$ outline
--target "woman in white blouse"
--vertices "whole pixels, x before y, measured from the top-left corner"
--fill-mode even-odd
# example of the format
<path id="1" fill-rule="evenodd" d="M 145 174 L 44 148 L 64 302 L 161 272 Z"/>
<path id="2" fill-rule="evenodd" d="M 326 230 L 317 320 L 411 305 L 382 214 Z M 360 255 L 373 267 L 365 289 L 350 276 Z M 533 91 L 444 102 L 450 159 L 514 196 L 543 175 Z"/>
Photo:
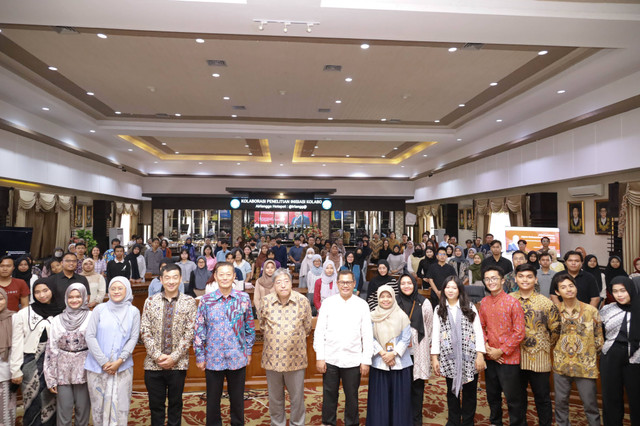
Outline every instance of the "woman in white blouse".
<path id="1" fill-rule="evenodd" d="M 83 261 L 82 268 L 82 275 L 86 277 L 89 284 L 91 294 L 88 306 L 91 310 L 98 304 L 103 302 L 106 294 L 106 282 L 103 275 L 99 274 L 95 271 L 95 260 L 88 258 Z"/>

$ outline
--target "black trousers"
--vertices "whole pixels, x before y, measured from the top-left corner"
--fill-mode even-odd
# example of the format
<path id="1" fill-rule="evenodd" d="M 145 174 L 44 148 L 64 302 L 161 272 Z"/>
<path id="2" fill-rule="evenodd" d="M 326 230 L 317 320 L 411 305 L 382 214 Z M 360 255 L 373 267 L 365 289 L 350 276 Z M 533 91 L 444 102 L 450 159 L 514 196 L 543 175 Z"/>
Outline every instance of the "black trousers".
<path id="1" fill-rule="evenodd" d="M 526 425 L 526 401 L 520 377 L 520 365 L 500 364 L 494 361 L 488 360 L 485 374 L 487 398 L 490 408 L 490 421 L 492 425 L 498 426 L 502 426 L 502 393 L 504 393 L 507 403 L 510 422 L 510 426 L 515 426 Z"/>
<path id="2" fill-rule="evenodd" d="M 168 397 L 168 405 L 167 426 L 178 426 L 182 424 L 183 393 L 186 374 L 186 370 L 145 370 L 145 384 L 147 389 L 152 426 L 165 426 L 165 415 L 167 411 L 165 405 L 165 401 Z"/>
<path id="3" fill-rule="evenodd" d="M 244 425 L 244 391 L 246 372 L 246 367 L 236 370 L 224 370 L 218 371 L 205 369 L 207 397 L 206 426 L 222 426 L 220 404 L 225 376 L 227 380 L 227 387 L 230 403 L 230 408 L 231 426 L 237 426 Z"/>
<path id="4" fill-rule="evenodd" d="M 471 382 L 466 383 L 462 387 L 462 402 L 459 396 L 452 393 L 453 379 L 446 378 L 447 388 L 448 417 L 447 426 L 473 426 L 477 403 L 477 391 L 478 373 Z"/>
<path id="5" fill-rule="evenodd" d="M 605 426 L 622 425 L 624 414 L 624 405 L 623 392 L 626 389 L 630 410 L 630 415 L 631 425 L 635 426 L 640 425 L 640 364 L 630 364 L 627 345 L 623 345 L 614 343 L 607 353 L 601 355 L 600 362 L 601 382 L 602 386 L 603 420 Z"/>
<path id="6" fill-rule="evenodd" d="M 359 426 L 359 415 L 358 392 L 361 378 L 359 366 L 350 368 L 342 368 L 326 363 L 327 369 L 323 376 L 323 395 L 322 418 L 322 424 L 335 426 L 337 422 L 337 415 L 338 393 L 341 379 L 345 396 L 345 426 Z"/>
<path id="7" fill-rule="evenodd" d="M 550 372 L 535 372 L 528 370 L 521 370 L 521 381 L 523 386 L 525 409 L 527 405 L 527 385 L 530 385 L 533 393 L 540 426 L 548 426 L 552 425 L 553 418 L 552 415 L 553 410 L 550 395 Z"/>
<path id="8" fill-rule="evenodd" d="M 425 385 L 425 381 L 421 379 L 417 379 L 412 381 L 411 386 L 411 400 L 413 424 L 415 426 L 421 426 L 423 418 L 423 401 Z"/>

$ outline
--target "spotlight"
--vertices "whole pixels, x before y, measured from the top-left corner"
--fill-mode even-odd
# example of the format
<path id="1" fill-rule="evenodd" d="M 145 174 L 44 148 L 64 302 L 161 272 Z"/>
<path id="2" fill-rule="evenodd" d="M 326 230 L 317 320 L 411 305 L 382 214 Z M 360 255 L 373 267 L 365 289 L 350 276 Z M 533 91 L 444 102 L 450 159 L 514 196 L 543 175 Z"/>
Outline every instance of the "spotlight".
<path id="1" fill-rule="evenodd" d="M 307 26 L 307 30 L 305 30 L 309 33 L 313 32 L 312 31 L 312 27 L 313 25 L 312 23 L 308 23 Z"/>
<path id="2" fill-rule="evenodd" d="M 265 30 L 264 29 L 264 25 L 265 27 L 266 23 L 265 21 L 260 21 L 258 28 L 261 31 Z"/>
<path id="3" fill-rule="evenodd" d="M 284 25 L 284 27 L 283 32 L 286 33 L 288 32 L 288 27 L 290 24 L 289 22 L 285 22 Z"/>

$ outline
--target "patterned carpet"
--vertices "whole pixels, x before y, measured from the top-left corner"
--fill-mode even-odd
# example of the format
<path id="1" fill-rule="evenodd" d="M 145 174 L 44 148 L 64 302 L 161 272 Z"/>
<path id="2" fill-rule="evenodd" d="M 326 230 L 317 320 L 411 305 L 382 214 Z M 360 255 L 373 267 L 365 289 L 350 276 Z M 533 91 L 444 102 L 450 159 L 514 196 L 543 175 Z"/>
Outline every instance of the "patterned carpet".
<path id="1" fill-rule="evenodd" d="M 423 425 L 445 425 L 447 418 L 446 387 L 444 379 L 438 378 L 430 380 L 425 391 L 424 414 Z M 249 426 L 269 426 L 268 401 L 266 390 L 247 390 L 245 406 L 245 424 Z M 184 395 L 183 425 L 201 425 L 205 423 L 206 407 L 206 402 L 202 397 L 202 393 L 190 393 Z M 307 425 L 321 425 L 322 388 L 305 388 L 307 413 L 306 420 Z M 149 425 L 150 421 L 146 393 L 135 393 L 132 398 L 132 403 L 128 425 Z M 476 415 L 476 426 L 489 425 L 489 409 L 484 390 L 478 389 L 478 405 Z M 570 419 L 573 426 L 587 426 L 587 421 L 580 404 L 570 404 Z M 360 389 L 360 409 L 361 425 L 365 424 L 367 393 L 367 387 L 363 385 Z M 528 423 L 532 425 L 538 424 L 533 400 L 529 397 L 529 409 L 527 415 Z M 229 424 L 229 405 L 228 400 L 223 398 L 222 408 L 223 424 Z M 344 397 L 341 392 L 338 413 L 338 425 L 344 425 L 343 419 Z M 504 424 L 508 424 L 506 403 L 503 403 Z M 627 413 L 623 425 L 630 425 L 630 421 Z M 21 425 L 21 417 L 16 424 Z M 22 414 L 19 408 L 18 415 Z"/>

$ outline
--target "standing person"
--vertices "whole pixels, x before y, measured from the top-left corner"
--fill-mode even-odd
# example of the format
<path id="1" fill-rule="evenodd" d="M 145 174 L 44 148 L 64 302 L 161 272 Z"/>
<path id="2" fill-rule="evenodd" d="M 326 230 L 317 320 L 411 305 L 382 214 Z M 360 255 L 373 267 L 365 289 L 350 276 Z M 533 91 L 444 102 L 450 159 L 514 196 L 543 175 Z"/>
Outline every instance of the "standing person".
<path id="1" fill-rule="evenodd" d="M 127 424 L 129 412 L 133 375 L 133 363 L 132 354 L 138 340 L 140 329 L 140 311 L 132 305 L 133 295 L 129 280 L 124 277 L 115 277 L 110 281 L 108 290 L 109 301 L 99 305 L 94 309 L 86 331 L 88 353 L 85 366 L 91 404 L 93 425 L 98 426 L 116 424 Z"/>
<path id="2" fill-rule="evenodd" d="M 323 265 L 323 274 L 316 282 L 314 288 L 314 304 L 317 310 L 319 311 L 323 302 L 329 297 L 338 294 L 340 291 L 337 281 L 337 271 L 334 262 L 329 259 L 326 259 Z"/>
<path id="3" fill-rule="evenodd" d="M 201 296 L 205 294 L 206 285 L 208 281 L 212 274 L 207 267 L 206 257 L 200 256 L 197 260 L 196 265 L 196 269 L 191 272 L 189 283 L 189 289 L 196 297 Z"/>
<path id="4" fill-rule="evenodd" d="M 53 301 L 58 304 L 59 311 L 66 309 L 65 298 L 66 290 L 72 283 L 81 283 L 85 285 L 88 294 L 91 295 L 91 292 L 87 278 L 76 273 L 76 269 L 77 259 L 75 254 L 71 253 L 65 253 L 62 260 L 62 265 L 63 269 L 60 273 L 53 275 L 48 278 L 53 294 Z"/>
<path id="5" fill-rule="evenodd" d="M 640 413 L 637 401 L 640 401 L 640 300 L 637 289 L 630 278 L 622 277 L 617 277 L 612 280 L 612 292 L 615 302 L 605 306 L 600 312 L 603 324 L 605 341 L 600 359 L 600 370 L 602 385 L 603 417 L 605 426 L 616 426 L 622 424 L 624 415 L 624 390 L 626 390 L 630 408 L 631 425 L 636 425 L 640 423 Z"/>
<path id="6" fill-rule="evenodd" d="M 7 306 L 10 311 L 16 312 L 21 308 L 28 306 L 29 302 L 29 285 L 25 281 L 12 276 L 14 269 L 14 262 L 12 258 L 8 256 L 5 256 L 0 259 L 0 286 L 7 294 Z"/>
<path id="7" fill-rule="evenodd" d="M 249 262 L 244 259 L 244 253 L 242 249 L 236 248 L 233 252 L 233 261 L 234 267 L 240 270 L 242 274 L 236 277 L 238 281 L 242 281 L 246 283 L 250 283 L 252 276 L 252 266 Z"/>
<path id="8" fill-rule="evenodd" d="M 247 365 L 251 363 L 252 350 L 255 340 L 255 329 L 250 298 L 246 293 L 236 291 L 233 286 L 235 276 L 233 264 L 225 262 L 218 262 L 214 274 L 218 287 L 215 291 L 202 297 L 197 311 L 193 344 L 198 368 L 206 373 L 207 400 L 206 425 L 222 425 L 220 406 L 224 380 L 226 376 L 230 405 L 231 418 L 230 425 L 235 426 L 244 424 L 244 389 Z"/>
<path id="9" fill-rule="evenodd" d="M 22 385 L 24 411 L 23 420 L 23 425 L 56 425 L 56 397 L 47 387 L 43 370 L 47 343 L 52 319 L 61 312 L 54 298 L 55 297 L 49 283 L 46 279 L 39 279 L 34 285 L 34 302 L 18 312 L 13 317 L 12 339 L 10 359 L 12 383 Z"/>
<path id="10" fill-rule="evenodd" d="M 307 337 L 311 330 L 312 317 L 310 304 L 305 296 L 292 290 L 292 277 L 287 269 L 281 268 L 274 273 L 275 293 L 271 293 L 265 296 L 259 313 L 264 337 L 264 347 L 261 360 L 261 365 L 266 371 L 269 400 L 269 411 L 272 426 L 286 426 L 285 397 L 285 386 L 289 394 L 291 403 L 290 426 L 305 426 L 304 382 L 305 370 L 308 364 L 307 355 Z"/>
<path id="11" fill-rule="evenodd" d="M 314 300 L 315 296 L 314 294 L 316 281 L 321 278 L 323 274 L 322 259 L 321 254 L 314 254 L 312 258 L 312 265 L 310 268 L 306 278 L 306 285 L 308 290 L 307 297 L 310 302 L 312 309 L 313 316 L 317 316 L 317 310 L 314 305 Z"/>
<path id="12" fill-rule="evenodd" d="M 28 286 L 31 294 L 35 281 L 39 278 L 36 274 L 32 274 L 32 261 L 28 255 L 24 255 L 17 258 L 15 262 L 15 266 L 12 274 L 13 278 L 19 279 L 24 281 Z"/>
<path id="13" fill-rule="evenodd" d="M 487 398 L 490 408 L 490 420 L 492 425 L 502 425 L 502 393 L 504 393 L 508 406 L 510 425 L 517 426 L 526 424 L 526 396 L 522 389 L 520 374 L 520 344 L 525 336 L 525 322 L 523 309 L 518 301 L 504 292 L 504 273 L 502 269 L 496 266 L 488 266 L 483 273 L 485 285 L 491 294 L 482 299 L 479 311 L 483 332 L 487 357 L 487 369 L 485 375 Z"/>
<path id="14" fill-rule="evenodd" d="M 388 257 L 392 252 L 392 248 L 393 248 L 390 244 L 388 239 L 384 238 L 382 241 L 382 246 L 378 253 L 378 260 L 383 260 L 388 261 Z"/>
<path id="15" fill-rule="evenodd" d="M 191 273 L 196 270 L 196 264 L 189 259 L 189 249 L 183 248 L 180 252 L 180 261 L 176 264 L 181 270 L 181 275 L 185 289 L 188 288 L 189 281 L 191 276 Z"/>
<path id="16" fill-rule="evenodd" d="M 396 298 L 398 305 L 409 318 L 411 327 L 411 343 L 409 347 L 409 351 L 413 365 L 412 370 L 411 395 L 412 418 L 414 426 L 422 425 L 422 411 L 424 395 L 425 381 L 430 378 L 431 366 L 429 354 L 430 349 L 433 319 L 433 309 L 429 301 L 419 294 L 415 279 L 409 274 L 404 274 L 399 278 L 400 292 Z"/>
<path id="17" fill-rule="evenodd" d="M 179 287 L 182 282 L 180 268 L 173 263 L 164 267 L 160 277 L 164 291 L 149 298 L 145 302 L 141 319 L 141 337 L 147 353 L 144 363 L 145 383 L 148 393 L 152 426 L 165 426 L 165 412 L 168 426 L 179 426 L 182 422 L 182 397 L 187 370 L 189 366 L 189 350 L 193 337 L 197 305 L 193 298 L 179 292 Z M 164 406 L 168 396 L 168 407 Z M 204 257 L 200 257 L 198 261 L 203 261 Z"/>
<path id="18" fill-rule="evenodd" d="M 81 242 L 76 243 L 76 254 L 77 258 L 76 273 L 81 275 L 82 271 L 82 264 L 86 257 L 85 255 L 87 250 L 86 244 L 84 242 L 80 241 Z"/>
<path id="19" fill-rule="evenodd" d="M 615 300 L 611 292 L 611 284 L 613 279 L 619 276 L 628 277 L 628 275 L 623 268 L 622 263 L 622 259 L 618 256 L 614 255 L 609 258 L 608 263 L 606 267 L 604 272 L 605 276 L 606 288 L 606 299 L 605 303 L 613 303 Z"/>
<path id="20" fill-rule="evenodd" d="M 301 239 L 294 239 L 294 245 L 289 249 L 288 256 L 288 262 L 295 265 L 295 271 L 299 271 L 304 251 L 304 249 L 301 245 Z"/>
<path id="21" fill-rule="evenodd" d="M 456 246 L 454 249 L 454 256 L 447 262 L 452 266 L 456 272 L 456 276 L 462 279 L 465 285 L 469 284 L 468 277 L 469 263 L 464 255 L 462 246 Z"/>
<path id="22" fill-rule="evenodd" d="M 264 270 L 262 275 L 256 282 L 253 301 L 259 320 L 260 318 L 260 313 L 262 306 L 263 300 L 267 295 L 275 292 L 274 283 L 274 274 L 277 269 L 276 266 L 275 261 L 271 260 L 267 260 L 264 264 Z"/>
<path id="23" fill-rule="evenodd" d="M 75 426 L 88 426 L 90 414 L 90 400 L 87 386 L 86 371 L 84 367 L 87 355 L 87 345 L 85 337 L 86 330 L 91 314 L 88 304 L 89 300 L 84 284 L 76 283 L 67 288 L 65 296 L 66 309 L 60 314 L 52 319 L 43 370 L 48 389 L 56 396 L 57 426 L 72 425 L 72 420 L 75 416 Z M 93 260 L 85 258 L 85 262 Z"/>
<path id="24" fill-rule="evenodd" d="M 448 424 L 455 426 L 463 425 L 468 426 L 473 426 L 477 402 L 477 388 L 478 374 L 486 368 L 484 356 L 485 346 L 481 322 L 477 310 L 468 298 L 461 280 L 454 276 L 450 276 L 446 281 L 445 285 L 441 293 L 438 305 L 435 309 L 432 335 L 431 360 L 435 374 L 445 377 L 447 385 Z"/>
<path id="25" fill-rule="evenodd" d="M 160 245 L 160 240 L 157 238 L 153 238 L 151 245 L 151 249 L 146 251 L 144 255 L 144 259 L 146 263 L 146 269 L 153 275 L 155 276 L 160 274 L 159 267 L 160 261 L 165 257 L 159 247 Z"/>
<path id="26" fill-rule="evenodd" d="M 475 253 L 473 256 L 473 260 L 469 267 L 469 274 L 468 272 L 469 280 L 469 285 L 480 285 L 485 286 L 482 282 L 482 274 L 481 265 L 483 258 L 482 253 Z"/>
<path id="27" fill-rule="evenodd" d="M 345 269 L 353 272 L 356 282 L 356 286 L 354 290 L 356 295 L 359 295 L 362 289 L 364 280 L 360 265 L 355 262 L 355 253 L 351 251 L 346 254 L 345 259 L 345 264 L 339 269 L 341 270 Z"/>
<path id="28" fill-rule="evenodd" d="M 446 249 L 442 247 L 437 248 L 436 256 L 437 262 L 431 264 L 425 276 L 431 289 L 430 300 L 433 306 L 435 306 L 439 303 L 441 290 L 444 286 L 446 278 L 452 276 L 452 275 L 457 276 L 457 272 L 452 266 L 447 263 L 447 258 Z"/>
<path id="29" fill-rule="evenodd" d="M 114 278 L 119 277 L 124 277 L 128 281 L 131 276 L 132 270 L 132 265 L 125 257 L 124 247 L 120 246 L 117 246 L 114 248 L 115 258 L 107 263 L 106 280 L 110 283 Z"/>
<path id="30" fill-rule="evenodd" d="M 606 298 L 606 279 L 605 275 L 601 270 L 598 264 L 597 256 L 589 254 L 585 257 L 582 269 L 587 273 L 591 274 L 595 278 L 600 294 L 601 299 Z"/>
<path id="31" fill-rule="evenodd" d="M 574 278 L 577 291 L 577 299 L 584 303 L 590 304 L 597 308 L 600 301 L 599 292 L 595 278 L 590 274 L 582 270 L 583 260 L 581 253 L 574 251 L 568 251 L 564 257 L 568 274 Z M 561 301 L 557 294 L 557 289 L 554 285 L 557 281 L 552 280 L 550 299 L 558 306 Z"/>
<path id="32" fill-rule="evenodd" d="M 516 285 L 520 289 L 510 294 L 519 302 L 523 309 L 525 320 L 525 338 L 520 345 L 521 355 L 520 363 L 523 392 L 526 393 L 526 388 L 530 384 L 534 396 L 539 424 L 543 426 L 551 426 L 553 417 L 550 393 L 551 349 L 556 344 L 560 330 L 560 322 L 558 310 L 551 300 L 535 291 L 537 269 L 530 262 L 516 266 Z"/>
<path id="33" fill-rule="evenodd" d="M 331 260 L 333 263 L 335 268 L 340 268 L 344 263 L 344 257 L 342 253 L 339 249 L 338 245 L 334 243 L 330 247 L 329 251 L 326 257 L 326 260 Z"/>
<path id="34" fill-rule="evenodd" d="M 204 246 L 203 251 L 203 256 L 205 257 L 207 268 L 209 271 L 213 272 L 213 270 L 217 261 L 213 253 L 213 249 L 212 249 L 211 245 L 208 244 Z"/>
<path id="35" fill-rule="evenodd" d="M 588 422 L 590 426 L 600 425 L 600 415 L 597 399 L 597 389 L 596 380 L 598 376 L 597 357 L 603 346 L 604 341 L 603 337 L 602 324 L 598 310 L 589 304 L 580 301 L 577 296 L 579 291 L 576 285 L 576 279 L 569 273 L 561 273 L 553 277 L 552 285 L 557 295 L 561 297 L 562 301 L 558 307 L 561 321 L 561 329 L 559 339 L 553 350 L 553 360 L 555 403 L 555 419 L 557 424 L 561 426 L 570 426 L 569 415 L 569 396 L 573 381 L 576 384 Z"/>
<path id="36" fill-rule="evenodd" d="M 306 253 L 304 257 L 301 262 L 299 272 L 299 288 L 307 288 L 307 276 L 310 270 L 313 266 L 313 258 L 315 253 L 314 248 L 310 247 L 306 249 Z"/>
<path id="37" fill-rule="evenodd" d="M 338 275 L 339 293 L 325 300 L 322 309 L 319 314 L 314 335 L 314 349 L 316 353 L 316 370 L 323 375 L 323 394 L 322 421 L 324 425 L 336 426 L 337 420 L 336 413 L 340 380 L 345 394 L 345 426 L 359 426 L 358 393 L 361 376 L 368 374 L 373 352 L 373 337 L 371 317 L 366 302 L 353 294 L 355 279 L 351 271 L 343 270 Z"/>
<path id="38" fill-rule="evenodd" d="M 230 252 L 228 248 L 229 244 L 227 240 L 220 240 L 219 243 L 220 247 L 218 251 L 216 253 L 216 261 L 219 262 L 225 262 L 226 260 L 226 255 Z"/>
<path id="39" fill-rule="evenodd" d="M 502 243 L 498 240 L 492 240 L 490 246 L 490 252 L 483 261 L 482 266 L 483 271 L 487 269 L 490 266 L 496 266 L 501 268 L 504 272 L 505 275 L 513 271 L 513 266 L 511 262 L 507 259 L 502 256 Z"/>
<path id="40" fill-rule="evenodd" d="M 381 240 L 378 232 L 374 232 L 373 237 L 369 243 L 370 248 L 371 252 L 371 258 L 370 258 L 373 263 L 377 263 L 379 259 L 379 253 L 382 248 L 383 244 L 382 240 Z"/>
<path id="41" fill-rule="evenodd" d="M 121 241 L 117 238 L 115 238 L 111 240 L 111 248 L 107 250 L 104 254 L 104 259 L 106 263 L 110 262 L 110 261 L 115 259 L 115 247 L 121 245 Z"/>
<path id="42" fill-rule="evenodd" d="M 91 310 L 98 304 L 103 302 L 106 294 L 106 283 L 104 277 L 95 271 L 95 261 L 88 257 L 83 263 L 83 271 L 82 275 L 86 278 L 89 283 L 89 287 L 91 291 L 91 295 L 89 301 L 88 306 Z"/>
<path id="43" fill-rule="evenodd" d="M 13 331 L 12 324 L 12 316 L 16 313 L 9 310 L 7 306 L 7 302 L 8 298 L 5 290 L 0 287 L 0 424 L 7 425 L 14 425 L 16 416 L 16 392 L 11 391 L 11 374 L 10 357 L 12 345 L 12 335 Z"/>
<path id="44" fill-rule="evenodd" d="M 516 281 L 516 274 L 515 270 L 505 274 L 505 282 L 503 288 L 506 293 L 511 293 L 517 291 L 518 287 Z M 517 250 L 512 253 L 512 263 L 514 268 L 516 268 L 520 265 L 527 263 L 526 256 L 524 252 L 520 250 Z M 538 291 L 538 288 L 535 289 Z"/>
<path id="45" fill-rule="evenodd" d="M 366 300 L 371 311 L 373 311 L 377 305 L 377 289 L 384 284 L 390 284 L 396 291 L 397 295 L 399 292 L 399 287 L 395 279 L 389 275 L 389 265 L 386 260 L 380 259 L 378 262 L 377 267 L 378 275 L 375 276 L 370 280 L 367 291 L 368 295 Z"/>
<path id="46" fill-rule="evenodd" d="M 389 265 L 389 274 L 394 275 L 398 275 L 402 274 L 406 266 L 405 258 L 402 252 L 399 243 L 393 246 L 392 253 L 388 255 L 386 259 Z"/>
<path id="47" fill-rule="evenodd" d="M 425 258 L 425 253 L 424 248 L 422 243 L 418 243 L 415 248 L 413 252 L 408 256 L 407 261 L 407 272 L 412 275 L 414 279 L 417 279 L 417 272 L 419 269 L 420 262 Z"/>
<path id="48" fill-rule="evenodd" d="M 130 253 L 125 256 L 125 261 L 128 261 L 131 267 L 130 281 L 133 283 L 140 283 L 145 281 L 146 267 L 146 263 L 144 258 L 141 253 L 143 247 L 139 244 L 134 244 L 132 248 Z"/>
<path id="49" fill-rule="evenodd" d="M 370 373 L 368 395 L 366 424 L 369 426 L 410 425 L 413 417 L 411 404 L 412 360 L 408 349 L 411 343 L 411 328 L 409 319 L 396 302 L 395 290 L 386 284 L 377 289 L 378 305 L 371 314 L 371 318 L 373 325 L 373 355 Z"/>
<path id="50" fill-rule="evenodd" d="M 98 274 L 104 276 L 106 272 L 106 267 L 107 263 L 101 255 L 99 246 L 92 247 L 90 258 L 94 261 L 95 271 Z"/>
<path id="51" fill-rule="evenodd" d="M 546 297 L 550 297 L 551 281 L 556 272 L 550 268 L 551 262 L 551 256 L 547 253 L 543 253 L 539 255 L 539 261 L 540 267 L 537 273 L 537 277 L 539 290 L 540 294 Z"/>
<path id="52" fill-rule="evenodd" d="M 195 263 L 196 259 L 196 251 L 195 247 L 192 242 L 192 238 L 191 237 L 187 237 L 185 241 L 185 244 L 181 247 L 181 251 L 186 249 L 189 257 L 189 260 Z"/>
<path id="53" fill-rule="evenodd" d="M 161 241 L 160 247 L 161 253 L 162 251 L 163 258 L 171 258 L 172 256 L 172 252 L 169 246 L 169 243 L 167 239 L 163 238 Z"/>
<path id="54" fill-rule="evenodd" d="M 279 262 L 282 267 L 287 267 L 287 251 L 286 247 L 282 244 L 281 238 L 277 238 L 276 241 L 276 245 L 272 247 L 272 251 L 274 252 L 275 256 L 275 260 Z"/>

